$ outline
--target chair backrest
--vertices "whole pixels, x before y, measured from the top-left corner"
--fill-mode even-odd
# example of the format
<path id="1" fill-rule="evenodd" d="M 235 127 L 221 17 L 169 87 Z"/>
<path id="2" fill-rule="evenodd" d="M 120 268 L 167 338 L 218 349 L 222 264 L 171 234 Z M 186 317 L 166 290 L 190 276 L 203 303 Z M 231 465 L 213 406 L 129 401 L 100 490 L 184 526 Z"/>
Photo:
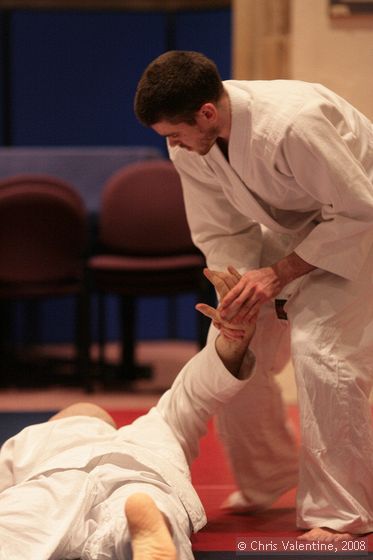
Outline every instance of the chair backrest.
<path id="1" fill-rule="evenodd" d="M 87 236 L 87 223 L 85 207 L 80 197 L 70 185 L 53 177 L 37 175 L 18 175 L 0 181 L 0 282 L 13 283 L 57 281 L 76 277 L 80 274 L 82 266 L 82 258 Z"/>
<path id="2" fill-rule="evenodd" d="M 180 254 L 197 252 L 197 248 L 193 245 L 186 217 L 180 178 L 172 163 L 167 160 L 152 160 L 130 165 L 120 170 L 112 176 L 104 186 L 100 218 L 100 240 L 107 250 L 123 254 L 143 256 Z"/>

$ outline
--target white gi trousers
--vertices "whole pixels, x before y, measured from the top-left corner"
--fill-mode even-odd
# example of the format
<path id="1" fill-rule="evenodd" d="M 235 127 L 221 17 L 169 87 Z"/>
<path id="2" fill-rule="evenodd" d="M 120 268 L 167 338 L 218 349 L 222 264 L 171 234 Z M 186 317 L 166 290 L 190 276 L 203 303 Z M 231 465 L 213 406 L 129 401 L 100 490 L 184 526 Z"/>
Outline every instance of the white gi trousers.
<path id="1" fill-rule="evenodd" d="M 236 482 L 245 500 L 245 507 L 254 511 L 268 507 L 282 494 L 298 484 L 298 451 L 292 428 L 286 417 L 286 411 L 283 404 L 281 390 L 274 376 L 281 371 L 289 359 L 289 325 L 287 321 L 281 320 L 276 315 L 273 302 L 263 305 L 257 324 L 256 332 L 250 346 L 256 357 L 256 373 L 250 383 L 250 387 L 246 387 L 219 411 L 217 417 L 217 429 L 228 455 Z"/>
<path id="2" fill-rule="evenodd" d="M 301 424 L 301 443 L 297 500 L 297 524 L 300 528 L 325 527 L 359 534 L 373 531 L 373 435 L 369 400 L 373 379 L 373 301 L 371 285 L 350 281 L 323 271 L 317 270 L 298 280 L 286 306 L 291 334 L 291 352 L 296 377 Z M 263 306 L 252 346 L 257 358 L 256 374 L 251 383 L 219 412 L 218 423 L 221 436 L 230 458 L 237 483 L 249 507 L 256 509 L 270 505 L 279 495 L 296 484 L 297 460 L 295 446 L 288 428 L 279 390 L 273 376 L 284 364 L 287 330 L 286 322 L 275 318 L 273 303 Z M 276 349 L 285 343 L 284 353 Z"/>
<path id="3" fill-rule="evenodd" d="M 300 460 L 300 476 L 297 503 L 297 525 L 306 528 L 325 526 L 336 530 L 360 534 L 373 531 L 373 434 L 369 398 L 373 381 L 373 306 L 372 285 L 353 282 L 326 272 L 317 270 L 304 277 L 286 306 L 291 326 L 291 346 L 298 390 L 302 440 Z"/>
<path id="4" fill-rule="evenodd" d="M 250 348 L 256 357 L 256 372 L 250 382 L 250 387 L 245 387 L 217 413 L 217 428 L 231 464 L 233 474 L 244 500 L 243 506 L 248 510 L 257 511 L 268 507 L 282 494 L 298 484 L 298 447 L 295 440 L 293 427 L 288 420 L 283 402 L 281 390 L 276 380 L 276 374 L 281 372 L 290 359 L 290 326 L 288 321 L 278 318 L 273 301 L 263 304 L 257 321 L 255 334 L 250 344 Z M 263 243 L 260 266 L 268 266 L 290 252 L 297 241 L 286 236 L 277 236 L 262 226 Z M 217 334 L 217 330 L 212 326 L 209 335 L 212 339 Z M 284 297 L 289 296 L 287 291 Z"/>

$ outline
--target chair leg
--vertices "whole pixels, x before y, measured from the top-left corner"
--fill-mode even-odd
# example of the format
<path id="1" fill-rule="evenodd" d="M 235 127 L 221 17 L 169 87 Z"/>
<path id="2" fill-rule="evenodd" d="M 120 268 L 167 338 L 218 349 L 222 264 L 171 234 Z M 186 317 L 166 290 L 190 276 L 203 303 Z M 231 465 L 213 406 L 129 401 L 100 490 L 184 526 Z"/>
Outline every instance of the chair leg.
<path id="1" fill-rule="evenodd" d="M 134 359 L 135 351 L 136 312 L 136 302 L 134 298 L 125 296 L 121 296 L 121 330 L 122 334 L 121 347 L 121 374 L 122 380 L 130 381 L 136 379 L 136 374 L 135 357 Z"/>
<path id="2" fill-rule="evenodd" d="M 77 332 L 76 337 L 77 343 L 76 356 L 78 376 L 80 378 L 87 393 L 93 392 L 93 381 L 92 376 L 90 355 L 91 339 L 91 321 L 90 298 L 88 287 L 84 286 L 77 297 Z"/>
<path id="3" fill-rule="evenodd" d="M 122 380 L 130 382 L 140 378 L 149 379 L 152 377 L 152 368 L 147 365 L 138 365 L 135 360 L 136 314 L 136 299 L 128 296 L 121 296 L 121 314 L 122 336 L 122 351 L 121 374 Z"/>
<path id="4" fill-rule="evenodd" d="M 167 330 L 168 338 L 172 340 L 177 338 L 177 322 L 178 324 L 177 317 L 178 313 L 177 312 L 178 299 L 176 295 L 171 295 L 168 297 L 167 308 L 167 323 L 168 321 Z"/>
<path id="5" fill-rule="evenodd" d="M 11 364 L 10 357 L 11 338 L 10 334 L 12 322 L 12 303 L 7 300 L 2 300 L 0 303 L 0 367 L 1 383 L 6 385 L 10 375 Z"/>
<path id="6" fill-rule="evenodd" d="M 106 338 L 106 298 L 104 292 L 99 292 L 97 295 L 98 322 L 98 362 L 99 372 L 100 376 L 103 376 L 105 370 L 106 358 L 105 354 Z"/>
<path id="7" fill-rule="evenodd" d="M 211 322 L 209 318 L 198 312 L 197 313 L 197 339 L 200 350 L 206 345 L 207 337 Z M 214 307 L 216 306 L 216 294 L 214 289 L 206 279 L 202 278 L 198 294 L 199 296 L 199 301 L 206 303 Z"/>
<path id="8" fill-rule="evenodd" d="M 41 339 L 41 300 L 27 300 L 23 302 L 23 320 L 22 324 L 23 330 L 23 345 L 25 348 L 29 348 L 37 344 Z"/>

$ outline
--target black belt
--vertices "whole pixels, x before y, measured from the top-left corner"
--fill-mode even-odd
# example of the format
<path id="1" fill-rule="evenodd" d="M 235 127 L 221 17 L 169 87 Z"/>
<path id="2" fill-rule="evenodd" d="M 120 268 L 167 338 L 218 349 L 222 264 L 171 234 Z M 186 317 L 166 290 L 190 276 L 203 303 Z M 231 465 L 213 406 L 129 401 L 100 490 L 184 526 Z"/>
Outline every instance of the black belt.
<path id="1" fill-rule="evenodd" d="M 285 299 L 275 299 L 275 310 L 278 318 L 283 320 L 287 320 L 288 319 L 287 314 L 284 308 L 284 307 L 287 302 L 287 300 Z"/>

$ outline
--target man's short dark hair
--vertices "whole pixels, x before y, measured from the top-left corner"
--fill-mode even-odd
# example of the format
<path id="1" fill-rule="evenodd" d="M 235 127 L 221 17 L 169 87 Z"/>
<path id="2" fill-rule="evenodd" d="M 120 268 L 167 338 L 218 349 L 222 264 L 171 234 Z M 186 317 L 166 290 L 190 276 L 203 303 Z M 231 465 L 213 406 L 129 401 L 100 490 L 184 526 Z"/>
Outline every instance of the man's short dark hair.
<path id="1" fill-rule="evenodd" d="M 174 123 L 187 122 L 191 124 L 195 123 L 195 114 L 205 102 L 217 102 L 223 93 L 223 85 L 217 68 L 214 62 L 202 54 L 194 51 L 169 51 L 154 59 L 145 70 L 137 86 L 134 105 L 135 113 L 140 122 L 146 126 L 151 126 L 162 120 L 167 120 Z"/>

